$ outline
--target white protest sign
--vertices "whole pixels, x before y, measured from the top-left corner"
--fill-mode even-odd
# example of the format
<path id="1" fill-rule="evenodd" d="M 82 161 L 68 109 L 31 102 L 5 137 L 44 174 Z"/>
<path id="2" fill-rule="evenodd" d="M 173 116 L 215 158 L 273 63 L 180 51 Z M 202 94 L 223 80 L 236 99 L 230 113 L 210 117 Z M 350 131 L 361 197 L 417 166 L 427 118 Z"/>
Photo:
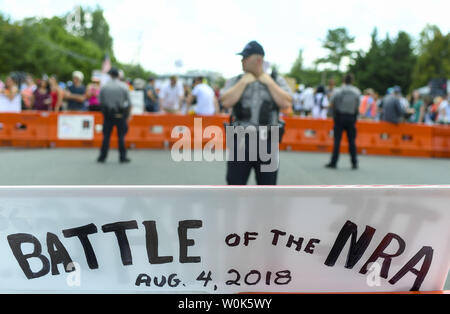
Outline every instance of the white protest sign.
<path id="1" fill-rule="evenodd" d="M 0 113 L 20 113 L 21 111 L 21 96 L 20 94 L 16 96 L 13 100 L 11 100 L 3 94 L 0 94 Z"/>
<path id="2" fill-rule="evenodd" d="M 132 105 L 132 114 L 143 114 L 145 111 L 144 96 L 144 92 L 142 91 L 129 91 L 130 101 Z"/>
<path id="3" fill-rule="evenodd" d="M 58 115 L 58 139 L 63 140 L 94 140 L 94 115 Z"/>
<path id="4" fill-rule="evenodd" d="M 435 291 L 443 289 L 450 263 L 450 187 L 281 187 L 277 188 L 247 187 L 19 187 L 0 187 L 0 292 L 128 292 L 137 293 L 196 292 L 219 293 L 258 292 L 356 292 Z"/>

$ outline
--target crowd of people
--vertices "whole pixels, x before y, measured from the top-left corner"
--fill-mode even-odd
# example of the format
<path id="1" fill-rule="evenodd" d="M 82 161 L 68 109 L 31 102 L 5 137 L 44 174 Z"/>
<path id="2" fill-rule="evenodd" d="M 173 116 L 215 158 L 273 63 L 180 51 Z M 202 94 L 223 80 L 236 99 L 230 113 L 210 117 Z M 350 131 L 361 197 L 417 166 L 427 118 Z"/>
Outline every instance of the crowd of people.
<path id="1" fill-rule="evenodd" d="M 150 78 L 147 85 L 144 90 L 145 111 L 151 113 L 159 112 L 185 114 L 194 114 L 207 116 L 216 114 L 221 112 L 221 107 L 219 103 L 220 91 L 217 87 L 214 89 L 209 85 L 204 77 L 195 77 L 192 84 L 182 84 L 176 76 L 172 76 L 169 83 L 159 88 L 155 85 L 155 78 Z"/>
<path id="2" fill-rule="evenodd" d="M 359 119 L 364 120 L 381 121 L 385 121 L 393 123 L 403 123 L 450 124 L 450 100 L 449 96 L 439 96 L 423 95 L 417 89 L 410 95 L 404 96 L 400 87 L 396 86 L 389 89 L 383 98 L 371 88 L 364 90 L 361 96 L 359 111 Z M 293 108 L 296 115 L 318 119 L 325 119 L 333 117 L 333 109 L 330 105 L 330 101 L 336 89 L 333 79 L 328 86 L 319 86 L 315 88 L 308 86 L 300 85 L 294 95 Z"/>
<path id="3" fill-rule="evenodd" d="M 76 70 L 73 74 L 72 81 L 67 84 L 58 81 L 57 76 L 45 76 L 36 80 L 30 75 L 26 75 L 23 82 L 19 82 L 10 75 L 3 84 L 0 80 L 0 96 L 4 96 L 0 101 L 0 112 L 6 112 L 17 113 L 28 110 L 57 112 L 65 110 L 70 111 L 100 111 L 100 105 L 99 99 L 100 89 L 100 79 L 94 78 L 86 87 L 83 82 L 84 80 L 84 74 Z"/>
<path id="4" fill-rule="evenodd" d="M 101 106 L 99 98 L 101 89 L 105 82 L 99 77 L 93 77 L 89 83 L 85 86 L 83 73 L 76 71 L 73 75 L 72 80 L 67 83 L 59 82 L 56 76 L 45 76 L 36 80 L 30 75 L 26 75 L 21 83 L 12 76 L 7 77 L 4 83 L 0 80 L 0 112 L 18 113 L 29 110 L 40 111 L 51 111 L 55 112 L 64 111 L 101 111 Z M 130 91 L 137 90 L 143 90 L 144 111 L 151 113 L 161 112 L 166 113 L 194 114 L 203 115 L 213 115 L 221 111 L 219 103 L 220 91 L 218 87 L 214 89 L 208 85 L 206 79 L 202 77 L 195 77 L 192 84 L 183 83 L 176 76 L 170 77 L 170 82 L 161 86 L 155 86 L 156 78 L 149 78 L 148 83 L 141 88 L 134 86 L 132 80 L 125 80 L 121 71 L 121 80 Z"/>
<path id="5" fill-rule="evenodd" d="M 0 112 L 21 112 L 26 110 L 49 111 L 101 111 L 99 98 L 102 81 L 99 77 L 93 77 L 89 83 L 85 86 L 83 73 L 76 71 L 73 75 L 73 80 L 67 83 L 59 82 L 56 76 L 45 76 L 36 80 L 30 75 L 26 75 L 24 80 L 19 83 L 11 76 L 0 82 Z M 435 97 L 420 94 L 417 90 L 408 96 L 404 96 L 400 87 L 396 86 L 388 90 L 385 96 L 381 96 L 372 89 L 367 89 L 362 93 L 359 111 L 359 119 L 364 120 L 380 121 L 434 124 L 450 124 L 450 102 L 448 96 L 439 96 Z M 156 113 L 156 112 L 205 115 L 213 115 L 217 113 L 229 113 L 220 102 L 221 89 L 216 85 L 213 89 L 203 77 L 198 77 L 193 80 L 193 84 L 188 84 L 173 76 L 168 83 L 157 87 L 156 78 L 150 78 L 143 88 L 145 112 Z M 293 96 L 293 114 L 300 116 L 318 119 L 325 119 L 333 117 L 333 109 L 330 105 L 330 101 L 337 88 L 334 80 L 330 80 L 328 86 L 320 86 L 316 87 L 299 85 Z M 131 91 L 135 89 L 132 82 L 124 80 L 122 72 L 122 80 Z"/>

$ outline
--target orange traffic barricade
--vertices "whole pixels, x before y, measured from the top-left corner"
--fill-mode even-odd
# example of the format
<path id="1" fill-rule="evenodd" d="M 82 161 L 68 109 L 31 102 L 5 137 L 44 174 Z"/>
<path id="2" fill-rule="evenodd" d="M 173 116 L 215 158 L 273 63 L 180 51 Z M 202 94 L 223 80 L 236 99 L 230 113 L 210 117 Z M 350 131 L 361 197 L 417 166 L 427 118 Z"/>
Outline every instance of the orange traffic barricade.
<path id="1" fill-rule="evenodd" d="M 52 113 L 46 112 L 25 112 L 18 114 L 0 114 L 0 146 L 36 148 L 41 147 L 68 148 L 99 148 L 102 142 L 103 117 L 101 113 L 79 112 Z M 229 122 L 229 116 L 225 115 L 207 116 L 200 116 L 169 114 L 145 114 L 133 116 L 130 122 L 126 142 L 127 147 L 133 149 L 169 149 L 176 143 L 179 145 L 186 141 L 183 146 L 192 149 L 203 148 L 214 141 L 215 148 L 226 148 L 226 135 L 224 125 Z M 393 156 L 450 158 L 450 126 L 432 126 L 412 124 L 402 124 L 396 125 L 383 122 L 359 121 L 357 125 L 357 146 L 359 154 Z M 280 149 L 290 151 L 302 151 L 332 153 L 333 145 L 333 123 L 331 119 L 324 120 L 296 117 L 283 117 L 286 124 L 286 131 Z M 118 148 L 117 132 L 114 128 L 111 138 L 111 148 Z M 344 134 L 340 149 L 344 153 L 348 152 L 348 140 Z M 218 129 L 223 132 L 216 134 Z"/>
<path id="2" fill-rule="evenodd" d="M 135 149 L 164 149 L 167 145 L 167 134 L 169 131 L 165 123 L 165 119 L 158 115 L 144 114 L 146 115 L 137 115 L 132 117 L 129 126 L 129 130 L 126 136 L 126 145 L 130 148 Z M 114 135 L 113 136 L 117 145 L 117 130 L 115 129 Z"/>
<path id="3" fill-rule="evenodd" d="M 291 117 L 287 117 L 283 119 L 286 123 L 286 129 L 281 146 L 281 150 L 296 151 L 325 152 L 331 152 L 333 148 L 333 121 L 328 119 L 326 120 L 319 120 L 307 118 Z M 349 148 L 347 142 L 343 141 L 342 150 L 344 151 Z"/>
<path id="4" fill-rule="evenodd" d="M 26 148 L 44 148 L 49 147 L 50 118 L 50 114 L 47 112 L 28 112 L 20 114 L 12 113 L 0 113 L 0 146 L 8 146 Z"/>
<path id="5" fill-rule="evenodd" d="M 423 125 L 401 124 L 397 125 L 384 122 L 375 122 L 366 121 L 359 122 L 357 127 L 358 131 L 358 137 L 357 144 L 358 148 L 363 154 L 376 155 L 422 157 L 432 157 L 433 153 L 432 136 L 432 127 Z"/>
<path id="6" fill-rule="evenodd" d="M 51 148 L 99 148 L 101 145 L 103 136 L 102 133 L 103 117 L 101 113 L 93 112 L 65 112 L 63 113 L 50 113 L 50 119 L 51 123 L 50 128 L 50 136 L 49 140 Z"/>
<path id="7" fill-rule="evenodd" d="M 450 158 L 450 124 L 445 126 L 436 126 L 432 128 L 432 133 L 433 157 L 438 158 Z"/>

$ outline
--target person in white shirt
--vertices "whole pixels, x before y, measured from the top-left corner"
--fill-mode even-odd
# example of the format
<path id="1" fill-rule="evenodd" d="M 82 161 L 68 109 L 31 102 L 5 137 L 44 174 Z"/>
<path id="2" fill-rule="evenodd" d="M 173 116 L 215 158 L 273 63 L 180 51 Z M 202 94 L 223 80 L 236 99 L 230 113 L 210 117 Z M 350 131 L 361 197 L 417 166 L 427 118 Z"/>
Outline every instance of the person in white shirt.
<path id="1" fill-rule="evenodd" d="M 327 117 L 329 102 L 325 89 L 323 86 L 319 86 L 316 93 L 314 97 L 315 102 L 312 111 L 312 117 L 315 119 L 326 119 Z"/>
<path id="2" fill-rule="evenodd" d="M 161 111 L 168 113 L 180 113 L 181 105 L 184 94 L 183 89 L 178 83 L 177 77 L 173 76 L 170 79 L 170 84 L 163 87 L 160 93 L 161 107 Z"/>
<path id="3" fill-rule="evenodd" d="M 450 105 L 448 100 L 445 99 L 440 103 L 439 108 L 439 123 L 444 124 L 450 124 Z"/>
<path id="4" fill-rule="evenodd" d="M 302 94 L 303 94 L 305 88 L 304 85 L 300 85 L 296 91 L 293 96 L 293 107 L 294 111 L 296 114 L 301 115 L 303 114 L 303 102 L 302 98 L 303 98 Z"/>
<path id="5" fill-rule="evenodd" d="M 193 90 L 191 94 L 188 98 L 187 102 L 189 106 L 193 106 L 194 98 L 196 99 L 196 104 L 193 109 L 194 109 L 195 114 L 199 115 L 208 116 L 214 115 L 218 111 L 219 105 L 213 89 L 208 85 L 203 83 L 204 79 L 203 77 L 197 77 L 194 81 L 193 87 L 194 86 Z"/>
<path id="6" fill-rule="evenodd" d="M 312 87 L 308 87 L 302 94 L 302 100 L 301 98 L 303 105 L 303 109 L 306 115 L 309 116 L 315 104 L 315 101 L 314 90 Z"/>
<path id="7" fill-rule="evenodd" d="M 10 77 L 8 77 L 3 87 L 0 91 L 0 112 L 5 113 L 21 113 L 21 95 L 17 86 L 14 80 Z"/>

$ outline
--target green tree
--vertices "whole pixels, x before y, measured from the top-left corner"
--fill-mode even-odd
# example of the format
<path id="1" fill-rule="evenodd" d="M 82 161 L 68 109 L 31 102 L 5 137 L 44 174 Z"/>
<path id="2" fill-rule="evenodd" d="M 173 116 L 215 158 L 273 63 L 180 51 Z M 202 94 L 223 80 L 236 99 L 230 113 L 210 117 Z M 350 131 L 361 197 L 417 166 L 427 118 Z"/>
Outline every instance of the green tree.
<path id="1" fill-rule="evenodd" d="M 336 71 L 340 72 L 342 60 L 346 57 L 352 57 L 353 51 L 348 48 L 348 45 L 354 43 L 355 38 L 351 36 L 346 28 L 336 28 L 338 29 L 329 30 L 326 39 L 322 42 L 322 47 L 330 51 L 327 57 L 319 59 L 315 62 L 318 64 L 331 64 L 335 66 Z"/>
<path id="2" fill-rule="evenodd" d="M 156 74 L 150 71 L 145 70 L 141 65 L 123 64 L 118 64 L 118 67 L 122 69 L 124 72 L 127 78 L 133 79 L 140 78 L 146 80 L 151 77 L 156 77 Z"/>
<path id="3" fill-rule="evenodd" d="M 103 10 L 98 8 L 92 12 L 92 27 L 89 29 L 87 29 L 84 38 L 92 41 L 98 45 L 102 50 L 108 53 L 113 57 L 113 40 L 110 34 L 110 30 L 109 25 L 104 17 Z"/>
<path id="4" fill-rule="evenodd" d="M 99 68 L 101 64 L 103 53 L 97 45 L 84 39 L 68 33 L 63 27 L 64 21 L 60 18 L 55 17 L 51 19 L 38 19 L 32 18 L 26 19 L 20 22 L 11 23 L 2 21 L 0 35 L 0 57 L 2 61 L 0 64 L 0 73 L 6 74 L 13 71 L 21 71 L 29 73 L 39 77 L 45 74 L 56 74 L 60 79 L 67 80 L 71 78 L 71 73 L 76 70 L 82 71 L 88 80 L 93 70 Z"/>
<path id="5" fill-rule="evenodd" d="M 103 58 L 106 53 L 110 54 L 112 63 L 119 68 L 123 68 L 129 78 L 146 78 L 157 75 L 138 66 L 120 64 L 113 56 L 112 40 L 109 34 L 109 26 L 103 15 L 103 11 L 99 8 L 93 10 L 80 8 L 80 14 L 83 18 L 79 19 L 80 24 L 72 29 L 68 27 L 69 15 L 47 19 L 28 18 L 14 23 L 0 14 L 0 75 L 6 75 L 14 71 L 20 71 L 32 74 L 38 78 L 45 74 L 56 74 L 60 80 L 70 80 L 73 72 L 77 70 L 84 73 L 86 81 L 90 80 L 93 70 L 101 69 Z M 92 18 L 90 22 L 87 17 L 90 13 Z"/>
<path id="6" fill-rule="evenodd" d="M 94 42 L 98 47 L 113 58 L 113 40 L 110 34 L 110 27 L 104 16 L 103 9 L 97 6 L 95 9 L 79 7 L 74 7 L 74 10 L 64 16 L 64 27 L 70 32 L 75 35 Z"/>
<path id="7" fill-rule="evenodd" d="M 428 84 L 431 79 L 440 78 L 450 78 L 450 33 L 444 35 L 437 26 L 428 25 L 421 33 L 418 47 L 419 55 L 412 74 L 412 88 L 419 88 Z"/>
<path id="8" fill-rule="evenodd" d="M 0 73 L 6 74 L 14 70 L 19 58 L 21 58 L 26 50 L 27 47 L 24 40 L 22 40 L 23 36 L 24 36 L 22 28 L 19 25 L 10 23 L 10 21 L 2 16 L 0 16 Z"/>
<path id="9" fill-rule="evenodd" d="M 412 84 L 412 75 L 413 71 L 417 58 L 416 54 L 414 53 L 414 49 L 411 37 L 405 32 L 399 32 L 397 37 L 392 46 L 393 71 L 395 74 L 395 78 L 393 78 L 398 86 L 400 86 L 405 93 L 409 92 Z"/>
<path id="10" fill-rule="evenodd" d="M 324 71 L 320 71 L 316 68 L 305 68 L 303 64 L 304 62 L 303 54 L 303 50 L 299 50 L 299 54 L 290 71 L 287 76 L 295 79 L 299 84 L 303 84 L 309 86 L 313 86 L 326 85 L 327 79 L 334 78 L 336 82 L 340 82 L 342 74 L 338 71 L 328 70 Z"/>
<path id="11" fill-rule="evenodd" d="M 388 88 L 397 85 L 401 87 L 404 91 L 408 91 L 411 85 L 411 77 L 416 58 L 410 36 L 404 32 L 400 32 L 396 38 L 392 39 L 387 35 L 385 39 L 380 41 L 377 39 L 378 33 L 376 28 L 372 34 L 372 39 L 371 46 L 368 52 L 359 51 L 354 61 L 354 64 L 350 66 L 350 71 L 355 74 L 356 83 L 361 89 L 372 88 L 381 94 L 384 94 Z"/>
<path id="12" fill-rule="evenodd" d="M 39 34 L 39 41 L 33 46 L 37 51 L 30 49 L 31 54 L 30 59 L 34 61 L 41 68 L 39 72 L 44 71 L 48 74 L 54 73 L 63 79 L 67 80 L 71 78 L 71 73 L 76 70 L 83 72 L 87 80 L 89 80 L 93 70 L 101 68 L 102 60 L 104 53 L 95 43 L 69 33 L 64 29 L 64 20 L 60 18 L 55 17 L 51 19 L 46 19 L 28 26 Z M 46 50 L 40 54 L 39 50 Z"/>
<path id="13" fill-rule="evenodd" d="M 299 54 L 293 65 L 289 74 L 289 77 L 295 78 L 297 82 L 301 82 L 302 81 L 303 65 L 304 60 L 303 55 L 303 50 L 302 48 L 299 52 Z"/>

